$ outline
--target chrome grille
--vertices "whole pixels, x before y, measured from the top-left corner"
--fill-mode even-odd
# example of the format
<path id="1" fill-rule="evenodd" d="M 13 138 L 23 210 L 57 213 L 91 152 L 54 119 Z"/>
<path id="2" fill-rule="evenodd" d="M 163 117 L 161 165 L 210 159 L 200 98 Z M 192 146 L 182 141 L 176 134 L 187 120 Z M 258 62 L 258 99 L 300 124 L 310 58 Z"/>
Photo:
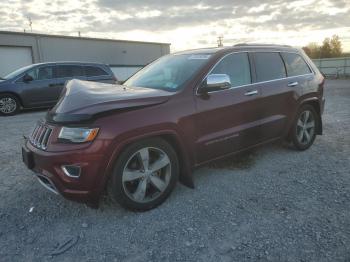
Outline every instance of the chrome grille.
<path id="1" fill-rule="evenodd" d="M 38 148 L 45 150 L 46 150 L 50 135 L 51 135 L 52 131 L 52 129 L 45 125 L 41 123 L 38 123 L 31 134 L 29 139 L 32 145 L 33 145 Z"/>

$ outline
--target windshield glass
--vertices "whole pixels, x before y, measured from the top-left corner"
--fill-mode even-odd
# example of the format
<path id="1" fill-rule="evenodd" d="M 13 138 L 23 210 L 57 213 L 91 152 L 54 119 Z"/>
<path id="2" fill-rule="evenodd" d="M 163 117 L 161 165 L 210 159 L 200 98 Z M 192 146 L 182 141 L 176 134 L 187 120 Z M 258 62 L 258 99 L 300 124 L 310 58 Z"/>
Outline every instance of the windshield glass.
<path id="1" fill-rule="evenodd" d="M 17 76 L 21 74 L 32 67 L 32 65 L 28 65 L 30 66 L 26 66 L 18 69 L 9 74 L 2 78 L 5 79 L 10 79 Z"/>
<path id="2" fill-rule="evenodd" d="M 181 54 L 177 55 L 168 55 L 161 58 L 152 63 L 141 70 L 134 75 L 123 84 L 127 86 L 142 87 L 146 87 L 156 89 L 161 89 L 169 91 L 176 91 L 180 89 L 182 85 L 188 80 L 207 62 L 210 57 L 210 54 Z"/>

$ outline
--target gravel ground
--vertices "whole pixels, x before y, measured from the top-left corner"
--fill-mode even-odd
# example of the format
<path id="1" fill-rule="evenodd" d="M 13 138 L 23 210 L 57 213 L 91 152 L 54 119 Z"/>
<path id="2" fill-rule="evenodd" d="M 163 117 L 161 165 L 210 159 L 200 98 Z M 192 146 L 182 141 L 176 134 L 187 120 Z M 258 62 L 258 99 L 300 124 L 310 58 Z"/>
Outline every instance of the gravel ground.
<path id="1" fill-rule="evenodd" d="M 326 90 L 327 103 L 324 118 L 324 135 L 317 137 L 314 145 L 306 152 L 298 152 L 277 144 L 266 146 L 240 156 L 223 160 L 201 168 L 195 172 L 195 191 L 179 184 L 168 200 L 155 210 L 143 213 L 128 212 L 104 199 L 100 209 L 95 210 L 78 203 L 70 202 L 45 190 L 24 166 L 21 161 L 20 148 L 22 134 L 28 132 L 38 118 L 43 116 L 44 112 L 29 112 L 9 118 L 0 118 L 0 224 L 0 261 L 350 261 L 350 84 L 348 80 L 328 80 Z"/>

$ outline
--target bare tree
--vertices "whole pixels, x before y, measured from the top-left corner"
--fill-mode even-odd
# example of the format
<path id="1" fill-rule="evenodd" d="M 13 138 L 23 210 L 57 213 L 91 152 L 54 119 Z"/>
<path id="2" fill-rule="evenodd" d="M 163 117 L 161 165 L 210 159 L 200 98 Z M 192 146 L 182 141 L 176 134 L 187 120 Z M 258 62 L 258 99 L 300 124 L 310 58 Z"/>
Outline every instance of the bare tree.
<path id="1" fill-rule="evenodd" d="M 331 53 L 332 57 L 338 57 L 342 55 L 342 44 L 340 40 L 338 35 L 333 35 L 330 41 L 331 49 Z"/>
<path id="2" fill-rule="evenodd" d="M 325 38 L 321 47 L 321 57 L 319 58 L 328 58 L 332 57 L 332 48 L 330 42 L 330 38 Z"/>
<path id="3" fill-rule="evenodd" d="M 314 42 L 308 44 L 307 46 L 303 47 L 303 49 L 305 52 L 309 57 L 314 59 L 319 58 L 326 58 L 337 57 L 342 56 L 342 44 L 338 35 L 333 35 L 332 38 L 328 38 L 328 37 L 324 39 L 321 46 Z"/>
<path id="4" fill-rule="evenodd" d="M 317 43 L 313 42 L 311 43 L 310 43 L 305 47 L 303 47 L 304 50 L 307 55 L 311 58 L 320 58 L 321 54 L 321 48 Z"/>

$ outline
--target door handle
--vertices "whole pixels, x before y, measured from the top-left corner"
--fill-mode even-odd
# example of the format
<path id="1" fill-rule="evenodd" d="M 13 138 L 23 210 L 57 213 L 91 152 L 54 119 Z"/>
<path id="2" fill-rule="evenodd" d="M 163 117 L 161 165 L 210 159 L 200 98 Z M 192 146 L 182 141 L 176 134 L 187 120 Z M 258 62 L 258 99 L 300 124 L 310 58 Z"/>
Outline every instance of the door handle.
<path id="1" fill-rule="evenodd" d="M 258 94 L 258 90 L 252 90 L 254 91 L 249 91 L 245 93 L 245 96 L 252 96 Z"/>
<path id="2" fill-rule="evenodd" d="M 288 87 L 293 87 L 298 85 L 298 82 L 294 81 L 296 82 L 292 82 L 288 83 Z"/>

